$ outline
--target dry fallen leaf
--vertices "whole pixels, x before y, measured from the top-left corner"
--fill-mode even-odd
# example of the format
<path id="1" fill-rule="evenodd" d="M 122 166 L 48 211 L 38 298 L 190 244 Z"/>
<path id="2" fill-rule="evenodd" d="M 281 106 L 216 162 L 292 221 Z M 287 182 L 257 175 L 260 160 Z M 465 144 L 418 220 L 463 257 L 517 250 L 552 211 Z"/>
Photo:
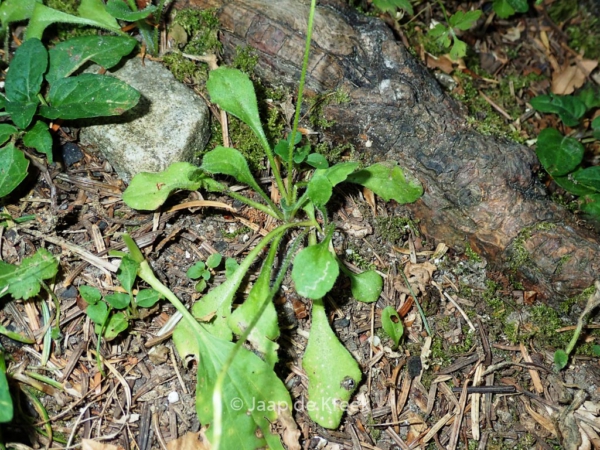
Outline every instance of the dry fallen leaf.
<path id="1" fill-rule="evenodd" d="M 192 432 L 188 432 L 184 435 L 178 438 L 167 443 L 167 450 L 209 450 L 211 446 L 204 433 L 204 429 L 202 429 L 196 433 Z"/>
<path id="2" fill-rule="evenodd" d="M 124 450 L 123 448 L 115 445 L 96 441 L 89 439 L 82 439 L 82 450 Z"/>
<path id="3" fill-rule="evenodd" d="M 598 65 L 598 61 L 592 60 L 581 60 L 565 68 L 561 71 L 557 71 L 553 73 L 551 89 L 553 94 L 564 95 L 569 95 L 584 84 L 587 78 L 590 74 Z"/>

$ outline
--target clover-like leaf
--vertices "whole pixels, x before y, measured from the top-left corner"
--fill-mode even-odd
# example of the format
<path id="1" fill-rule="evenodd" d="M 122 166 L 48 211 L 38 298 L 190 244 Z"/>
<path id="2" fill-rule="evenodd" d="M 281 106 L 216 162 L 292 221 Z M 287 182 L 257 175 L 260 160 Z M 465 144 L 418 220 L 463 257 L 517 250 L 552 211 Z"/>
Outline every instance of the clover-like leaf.
<path id="1" fill-rule="evenodd" d="M 291 274 L 297 292 L 302 296 L 312 299 L 318 299 L 324 297 L 332 288 L 339 274 L 339 266 L 336 257 L 329 251 L 329 244 L 333 231 L 332 227 L 325 238 L 321 243 L 307 247 L 298 253 L 295 257 Z"/>
<path id="2" fill-rule="evenodd" d="M 391 306 L 387 306 L 382 312 L 381 317 L 382 326 L 387 335 L 393 340 L 395 349 L 397 346 L 398 348 L 399 342 L 403 335 L 404 329 L 401 319 L 398 314 L 396 310 Z"/>
<path id="3" fill-rule="evenodd" d="M 155 210 L 164 203 L 172 192 L 182 189 L 191 191 L 196 190 L 201 187 L 208 178 L 198 167 L 186 162 L 179 162 L 171 164 L 165 171 L 157 173 L 142 172 L 134 176 L 129 186 L 123 194 L 123 200 L 129 207 L 140 210 Z"/>
<path id="4" fill-rule="evenodd" d="M 593 194 L 587 195 L 580 197 L 579 202 L 579 206 L 582 212 L 596 220 L 600 222 L 600 194 L 595 193 Z"/>
<path id="5" fill-rule="evenodd" d="M 97 302 L 99 303 L 88 305 L 85 311 L 88 316 L 96 325 L 102 326 L 108 318 L 109 313 L 107 304 L 104 302 Z"/>
<path id="6" fill-rule="evenodd" d="M 127 318 L 122 312 L 112 314 L 104 330 L 103 337 L 108 341 L 112 340 L 118 336 L 119 334 L 127 329 L 129 324 Z"/>
<path id="7" fill-rule="evenodd" d="M 536 153 L 545 170 L 552 176 L 563 176 L 573 171 L 581 163 L 584 153 L 584 147 L 579 141 L 573 138 L 564 136 L 557 130 L 553 128 L 546 128 L 539 133 L 537 143 Z"/>
<path id="8" fill-rule="evenodd" d="M 553 113 L 558 115 L 565 125 L 572 127 L 579 125 L 579 120 L 586 112 L 586 105 L 577 97 L 569 95 L 560 95 L 550 94 L 548 95 L 542 95 L 535 97 L 530 100 L 531 105 L 538 111 L 546 113 Z"/>
<path id="9" fill-rule="evenodd" d="M 555 351 L 554 358 L 555 365 L 558 370 L 562 370 L 568 363 L 569 358 L 567 353 L 564 350 L 560 349 Z"/>
<path id="10" fill-rule="evenodd" d="M 85 302 L 91 305 L 96 304 L 101 300 L 102 296 L 101 292 L 98 288 L 87 285 L 81 285 L 78 289 L 81 296 Z"/>
<path id="11" fill-rule="evenodd" d="M 130 303 L 130 297 L 128 294 L 120 292 L 115 292 L 104 297 L 105 301 L 115 309 L 125 309 Z"/>
<path id="12" fill-rule="evenodd" d="M 152 289 L 144 289 L 139 291 L 136 297 L 135 302 L 137 306 L 145 308 L 150 308 L 154 306 L 162 297 L 156 290 Z"/>
<path id="13" fill-rule="evenodd" d="M 0 291 L 7 287 L 7 291 L 13 298 L 26 300 L 38 294 L 41 288 L 40 281 L 53 278 L 57 274 L 58 268 L 58 261 L 47 249 L 39 248 L 34 255 L 23 259 L 21 265 L 15 265 L 0 261 Z"/>
<path id="14" fill-rule="evenodd" d="M 360 382 L 362 374 L 356 361 L 340 342 L 330 327 L 325 311 L 322 299 L 313 300 L 311 328 L 308 343 L 302 361 L 302 366 L 309 380 L 308 389 L 308 398 L 313 408 L 308 408 L 308 413 L 312 420 L 325 428 L 334 429 L 338 427 L 352 394 Z"/>
<path id="15" fill-rule="evenodd" d="M 206 263 L 207 267 L 208 267 L 212 269 L 216 269 L 221 263 L 222 259 L 222 255 L 219 253 L 216 253 L 212 254 L 207 258 Z"/>
<path id="16" fill-rule="evenodd" d="M 186 273 L 187 277 L 194 280 L 197 279 L 201 278 L 206 271 L 206 266 L 204 262 L 202 261 L 198 261 L 188 269 Z"/>
<path id="17" fill-rule="evenodd" d="M 592 166 L 579 170 L 572 174 L 572 179 L 578 184 L 595 191 L 600 193 L 600 166 Z"/>
<path id="18" fill-rule="evenodd" d="M 348 181 L 362 185 L 368 188 L 386 201 L 395 200 L 400 204 L 411 203 L 420 198 L 423 192 L 422 186 L 418 180 L 406 176 L 403 170 L 395 162 L 385 162 L 383 163 L 377 163 L 359 171 L 349 175 L 347 179 Z"/>

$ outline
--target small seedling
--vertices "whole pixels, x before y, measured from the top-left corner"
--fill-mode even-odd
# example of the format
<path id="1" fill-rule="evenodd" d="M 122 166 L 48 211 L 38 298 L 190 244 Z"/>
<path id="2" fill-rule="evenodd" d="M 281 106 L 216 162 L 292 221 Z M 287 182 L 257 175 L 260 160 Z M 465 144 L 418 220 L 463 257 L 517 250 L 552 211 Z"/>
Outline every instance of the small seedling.
<path id="1" fill-rule="evenodd" d="M 387 306 L 382 312 L 381 316 L 382 326 L 387 335 L 393 340 L 394 344 L 394 348 L 397 348 L 402 337 L 404 332 L 404 328 L 400 317 L 395 309 L 391 306 Z"/>
<path id="2" fill-rule="evenodd" d="M 206 261 L 206 263 L 199 261 L 189 268 L 186 274 L 191 280 L 199 280 L 194 287 L 197 292 L 202 292 L 207 288 L 207 283 L 210 279 L 212 275 L 212 270 L 216 269 L 221 264 L 222 256 L 217 253 L 210 256 Z"/>
<path id="3" fill-rule="evenodd" d="M 460 30 L 465 31 L 470 29 L 476 22 L 482 14 L 482 10 L 476 10 L 465 12 L 459 11 L 448 18 L 444 7 L 440 2 L 440 5 L 445 16 L 447 25 L 440 23 L 436 24 L 429 32 L 429 36 L 434 37 L 442 47 L 447 49 L 451 47 L 449 54 L 452 60 L 456 60 L 465 56 L 467 50 L 467 46 L 465 42 L 459 39 L 455 30 Z"/>

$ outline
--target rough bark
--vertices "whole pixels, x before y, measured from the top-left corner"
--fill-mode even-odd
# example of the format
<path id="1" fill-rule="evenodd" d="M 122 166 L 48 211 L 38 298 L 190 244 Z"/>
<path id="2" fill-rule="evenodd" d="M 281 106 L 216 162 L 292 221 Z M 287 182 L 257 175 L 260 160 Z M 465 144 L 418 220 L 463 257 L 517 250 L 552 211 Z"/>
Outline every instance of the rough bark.
<path id="1" fill-rule="evenodd" d="M 461 249 L 467 244 L 485 257 L 499 270 L 516 271 L 526 288 L 536 291 L 552 303 L 567 296 L 575 295 L 592 284 L 600 267 L 600 248 L 598 235 L 575 222 L 571 213 L 550 201 L 534 174 L 538 162 L 532 150 L 516 143 L 480 135 L 469 127 L 462 107 L 446 95 L 420 62 L 413 58 L 382 21 L 359 15 L 337 0 L 321 1 L 316 14 L 307 88 L 319 93 L 342 87 L 351 97 L 350 103 L 327 106 L 324 112 L 326 117 L 335 121 L 335 125 L 324 133 L 335 142 L 347 141 L 376 160 L 394 160 L 420 180 L 425 188 L 424 197 L 408 207 L 420 222 L 420 229 L 427 237 Z M 222 39 L 226 59 L 230 59 L 239 45 L 255 47 L 259 56 L 257 73 L 268 81 L 296 86 L 299 80 L 309 3 L 296 0 L 179 0 L 175 7 L 218 7 L 223 28 Z"/>

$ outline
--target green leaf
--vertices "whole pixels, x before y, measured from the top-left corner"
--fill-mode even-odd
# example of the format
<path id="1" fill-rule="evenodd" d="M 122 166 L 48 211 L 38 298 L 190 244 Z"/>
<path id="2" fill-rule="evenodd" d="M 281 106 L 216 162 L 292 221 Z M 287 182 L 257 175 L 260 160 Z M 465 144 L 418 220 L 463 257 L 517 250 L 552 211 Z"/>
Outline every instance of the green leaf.
<path id="1" fill-rule="evenodd" d="M 54 163 L 53 162 L 52 146 L 53 142 L 49 129 L 48 124 L 42 121 L 37 121 L 34 125 L 23 137 L 23 143 L 28 147 L 34 148 L 39 152 L 45 154 L 50 164 Z"/>
<path id="2" fill-rule="evenodd" d="M 82 0 L 78 9 L 79 17 L 50 8 L 39 3 L 36 3 L 27 28 L 25 36 L 25 40 L 34 39 L 42 39 L 44 31 L 48 26 L 57 23 L 66 23 L 78 25 L 86 25 L 105 29 L 117 33 L 121 33 L 120 27 L 115 19 L 107 13 L 101 0 Z"/>
<path id="3" fill-rule="evenodd" d="M 403 335 L 404 330 L 402 322 L 396 310 L 391 306 L 387 306 L 382 312 L 381 316 L 382 326 L 387 335 L 393 340 L 394 344 L 394 348 L 397 348 L 401 339 Z"/>
<path id="4" fill-rule="evenodd" d="M 150 308 L 154 306 L 162 297 L 156 290 L 152 289 L 144 289 L 139 291 L 135 301 L 137 306 L 145 308 Z"/>
<path id="5" fill-rule="evenodd" d="M 593 345 L 592 346 L 592 352 L 595 357 L 600 357 L 600 345 L 596 344 L 595 344 Z"/>
<path id="6" fill-rule="evenodd" d="M 39 39 L 30 39 L 22 44 L 17 50 L 10 64 L 10 69 L 6 75 L 5 86 L 5 92 L 7 100 L 14 102 L 30 103 L 37 102 L 37 95 L 40 91 L 41 85 L 43 80 L 43 76 L 46 71 L 48 63 L 48 54 L 46 49 Z"/>
<path id="7" fill-rule="evenodd" d="M 219 107 L 229 113 L 234 115 L 248 125 L 259 139 L 264 143 L 268 142 L 262 126 L 258 110 L 256 96 L 253 84 L 247 75 L 236 69 L 225 68 L 223 67 L 216 70 L 212 70 L 209 75 L 209 79 L 206 86 L 211 98 L 211 101 L 219 105 Z"/>
<path id="8" fill-rule="evenodd" d="M 107 11 L 103 0 L 82 0 L 77 12 L 81 18 L 88 19 L 95 21 L 98 25 L 93 25 L 101 28 L 105 28 L 114 32 L 119 33 L 120 31 L 120 26 L 116 19 Z"/>
<path id="9" fill-rule="evenodd" d="M 117 292 L 105 296 L 104 298 L 107 303 L 116 309 L 124 309 L 128 307 L 130 303 L 130 295 L 125 293 Z"/>
<path id="10" fill-rule="evenodd" d="M 347 408 L 349 399 L 361 380 L 362 374 L 356 361 L 339 341 L 330 326 L 324 308 L 322 299 L 315 299 L 313 303 L 311 328 L 308 343 L 302 361 L 302 366 L 309 380 L 308 389 L 308 398 L 313 408 L 307 408 L 309 416 L 317 423 L 325 428 L 334 429 L 339 426 L 342 416 Z"/>
<path id="11" fill-rule="evenodd" d="M 202 162 L 201 168 L 206 171 L 212 174 L 220 174 L 232 176 L 238 181 L 251 187 L 255 192 L 260 193 L 265 196 L 262 190 L 252 175 L 245 157 L 236 149 L 218 146 L 204 155 Z"/>
<path id="12" fill-rule="evenodd" d="M 574 170 L 581 163 L 584 153 L 584 147 L 579 141 L 573 138 L 563 136 L 559 131 L 553 128 L 546 128 L 540 132 L 537 142 L 536 153 L 545 170 L 553 177 L 566 175 Z"/>
<path id="13" fill-rule="evenodd" d="M 435 27 L 428 31 L 428 35 L 436 40 L 440 46 L 444 48 L 448 48 L 451 44 L 450 34 L 450 30 L 444 24 L 438 23 Z"/>
<path id="14" fill-rule="evenodd" d="M 309 246 L 298 253 L 295 258 L 291 275 L 294 282 L 296 291 L 302 296 L 312 299 L 318 299 L 324 297 L 326 293 L 331 290 L 339 274 L 339 266 L 335 257 L 329 250 L 329 244 L 333 231 L 332 227 L 325 238 L 321 243 Z"/>
<path id="15" fill-rule="evenodd" d="M 206 261 L 206 264 L 209 268 L 214 269 L 218 267 L 221 263 L 222 259 L 222 255 L 219 253 L 214 253 L 209 256 Z"/>
<path id="16" fill-rule="evenodd" d="M 197 279 L 201 278 L 202 276 L 206 271 L 206 267 L 204 262 L 202 261 L 198 261 L 188 269 L 186 273 L 187 277 L 194 280 Z"/>
<path id="17" fill-rule="evenodd" d="M 414 15 L 414 11 L 412 6 L 409 0 L 373 0 L 373 5 L 384 13 L 395 14 L 397 9 L 405 10 L 409 15 Z"/>
<path id="18" fill-rule="evenodd" d="M 0 145 L 4 144 L 6 142 L 10 139 L 12 135 L 18 132 L 17 128 L 11 125 L 7 124 L 0 124 Z"/>
<path id="19" fill-rule="evenodd" d="M 582 212 L 586 214 L 596 220 L 600 220 L 600 194 L 593 194 L 584 196 L 579 199 L 579 206 Z"/>
<path id="20" fill-rule="evenodd" d="M 326 158 L 322 155 L 317 153 L 311 153 L 313 154 L 309 154 L 306 160 L 306 163 L 313 167 L 317 169 L 327 169 L 329 165 Z"/>
<path id="21" fill-rule="evenodd" d="M 554 357 L 554 361 L 556 366 L 558 370 L 561 370 L 568 365 L 568 356 L 567 354 L 564 350 L 560 349 L 555 351 Z"/>
<path id="22" fill-rule="evenodd" d="M 572 194 L 580 196 L 584 195 L 593 194 L 594 191 L 573 181 L 572 177 L 581 170 L 581 168 L 576 171 L 571 173 L 566 176 L 557 177 L 553 177 L 554 181 L 561 187 Z"/>
<path id="23" fill-rule="evenodd" d="M 106 7 L 107 12 L 116 18 L 122 20 L 130 22 L 134 22 L 139 20 L 144 19 L 156 11 L 157 7 L 153 5 L 149 5 L 142 10 L 136 11 L 132 11 L 127 4 L 127 3 L 122 0 L 108 0 Z"/>
<path id="24" fill-rule="evenodd" d="M 292 404 L 288 391 L 283 383 L 268 364 L 247 349 L 241 348 L 226 373 L 222 391 L 222 427 L 221 450 L 254 450 L 260 448 L 269 448 L 273 450 L 283 450 L 279 435 L 274 432 L 273 423 L 286 424 L 287 433 L 298 434 L 292 415 Z M 214 422 L 213 399 L 215 382 L 234 348 L 234 344 L 205 333 L 200 336 L 191 329 L 187 321 L 182 321 L 175 330 L 173 340 L 182 359 L 186 359 L 193 355 L 199 361 L 198 366 L 196 397 L 196 409 L 199 421 L 207 427 L 207 439 L 213 443 Z"/>
<path id="25" fill-rule="evenodd" d="M 333 191 L 333 187 L 330 181 L 326 176 L 322 174 L 320 175 L 314 174 L 308 184 L 307 189 L 307 193 L 310 200 L 319 208 L 323 206 L 328 202 L 332 195 Z"/>
<path id="26" fill-rule="evenodd" d="M 0 149 L 0 198 L 4 197 L 14 190 L 25 178 L 27 174 L 27 170 L 29 162 L 25 157 L 22 151 L 15 148 L 12 144 L 9 144 Z"/>
<path id="27" fill-rule="evenodd" d="M 57 274 L 58 268 L 58 261 L 48 250 L 41 248 L 33 255 L 24 259 L 20 265 L 13 265 L 0 261 L 0 291 L 9 286 L 7 291 L 13 298 L 26 300 L 38 294 L 40 290 L 40 281 L 52 278 Z"/>
<path id="28" fill-rule="evenodd" d="M 457 28 L 464 31 L 469 30 L 476 22 L 482 14 L 482 10 L 473 10 L 468 12 L 458 11 L 449 18 L 449 25 L 453 28 Z"/>
<path id="29" fill-rule="evenodd" d="M 511 16 L 515 13 L 515 9 L 511 6 L 508 0 L 493 0 L 493 9 L 498 17 L 502 19 L 505 19 Z"/>
<path id="30" fill-rule="evenodd" d="M 40 114 L 45 117 L 52 119 L 76 119 L 120 115 L 137 104 L 141 94 L 132 87 L 115 77 L 93 74 L 83 74 L 75 77 L 63 78 L 56 81 L 51 87 L 48 97 L 49 106 L 41 105 Z"/>
<path id="31" fill-rule="evenodd" d="M 5 336 L 15 341 L 27 344 L 34 344 L 36 343 L 35 339 L 32 339 L 24 336 L 16 332 L 14 332 L 9 330 L 5 327 L 0 325 L 0 334 Z"/>
<path id="32" fill-rule="evenodd" d="M 276 310 L 272 300 L 277 289 L 271 289 L 270 282 L 275 259 L 277 254 L 278 246 L 273 244 L 258 276 L 247 298 L 241 306 L 236 309 L 228 319 L 228 326 L 237 336 L 241 336 L 260 313 L 261 315 L 247 339 L 254 349 L 259 352 L 270 367 L 274 367 L 278 360 L 277 353 L 279 346 L 276 342 L 280 334 Z"/>
<path id="33" fill-rule="evenodd" d="M 465 56 L 467 51 L 467 48 L 466 43 L 455 37 L 454 36 L 453 44 L 450 52 L 449 55 L 452 60 L 457 60 Z"/>
<path id="34" fill-rule="evenodd" d="M 528 0 L 508 0 L 509 4 L 518 12 L 520 13 L 524 13 L 528 11 L 529 7 Z"/>
<path id="35" fill-rule="evenodd" d="M 594 138 L 600 140 L 600 116 L 599 116 L 592 120 L 591 126 L 593 131 L 593 134 Z"/>
<path id="36" fill-rule="evenodd" d="M 600 166 L 593 166 L 578 171 L 572 175 L 572 179 L 577 183 L 583 186 L 593 190 L 600 193 Z"/>
<path id="37" fill-rule="evenodd" d="M 541 95 L 533 98 L 530 102 L 533 107 L 537 110 L 544 113 L 552 113 L 557 114 L 566 126 L 575 127 L 579 125 L 579 119 L 586 113 L 586 106 L 579 98 L 570 95 L 566 96 L 552 94 L 547 95 Z"/>
<path id="38" fill-rule="evenodd" d="M 14 413 L 13 404 L 8 381 L 6 374 L 6 368 L 4 364 L 0 371 L 0 423 L 4 423 L 11 422 L 13 418 Z M 2 353 L 2 359 L 4 362 L 4 357 Z"/>
<path id="39" fill-rule="evenodd" d="M 196 292 L 200 293 L 204 291 L 205 290 L 207 286 L 207 282 L 205 278 L 201 279 L 196 283 L 194 288 Z"/>
<path id="40" fill-rule="evenodd" d="M 59 43 L 49 51 L 49 69 L 45 79 L 51 84 L 60 79 L 69 76 L 88 61 L 92 61 L 101 66 L 107 69 L 111 68 L 118 64 L 123 57 L 129 54 L 133 50 L 137 43 L 135 39 L 122 36 L 110 36 L 106 35 L 102 36 L 95 35 L 76 37 Z"/>
<path id="41" fill-rule="evenodd" d="M 130 184 L 123 194 L 123 201 L 131 208 L 141 210 L 154 210 L 161 206 L 167 199 L 172 192 L 181 189 L 193 191 L 196 190 L 202 186 L 207 177 L 198 167 L 186 162 L 178 162 L 172 164 L 164 171 L 157 173 L 142 172 L 134 176 Z"/>
<path id="42" fill-rule="evenodd" d="M 129 324 L 127 318 L 123 313 L 119 312 L 112 315 L 109 320 L 104 331 L 103 337 L 108 341 L 109 341 L 117 337 L 119 334 L 127 329 Z"/>
<path id="43" fill-rule="evenodd" d="M 94 287 L 86 285 L 81 285 L 78 289 L 81 296 L 85 302 L 91 305 L 97 304 L 101 300 L 102 296 L 100 290 Z"/>
<path id="44" fill-rule="evenodd" d="M 0 6 L 0 21 L 2 24 L 2 28 L 6 28 L 10 23 L 23 21 L 31 17 L 36 3 L 42 3 L 42 0 L 5 0 Z"/>
<path id="45" fill-rule="evenodd" d="M 88 316 L 96 325 L 103 325 L 107 319 L 109 313 L 107 304 L 104 302 L 97 302 L 99 303 L 89 305 L 85 311 Z"/>
<path id="46" fill-rule="evenodd" d="M 418 180 L 412 178 L 406 177 L 402 169 L 393 162 L 385 162 L 381 163 L 377 163 L 364 169 L 349 175 L 347 179 L 348 181 L 362 185 L 368 188 L 386 201 L 393 199 L 401 204 L 413 202 L 420 198 L 423 192 L 423 188 Z"/>
<path id="47" fill-rule="evenodd" d="M 17 127 L 23 130 L 29 126 L 37 110 L 39 102 L 37 96 L 33 102 L 29 102 L 11 101 L 7 100 L 5 104 L 6 113 L 10 114 L 12 121 Z"/>
<path id="48" fill-rule="evenodd" d="M 139 268 L 139 264 L 130 256 L 124 256 L 121 260 L 117 273 L 117 278 L 120 282 L 122 286 L 127 292 L 131 294 L 133 290 L 134 283 L 137 276 L 137 272 Z"/>
<path id="49" fill-rule="evenodd" d="M 233 258 L 228 257 L 225 262 L 225 266 L 226 278 L 229 279 L 235 272 L 239 267 L 239 263 Z"/>
<path id="50" fill-rule="evenodd" d="M 332 186 L 335 186 L 340 183 L 346 180 L 348 176 L 352 173 L 358 168 L 359 164 L 356 162 L 341 162 L 343 163 L 338 163 L 324 170 L 318 169 L 315 171 L 315 175 L 323 173 L 330 181 Z"/>
<path id="51" fill-rule="evenodd" d="M 344 273 L 350 278 L 351 284 L 351 291 L 354 298 L 359 301 L 366 303 L 371 303 L 378 300 L 383 288 L 383 279 L 378 273 L 373 270 L 369 270 L 358 274 L 355 274 L 349 271 Z"/>
<path id="52" fill-rule="evenodd" d="M 588 110 L 600 107 L 600 87 L 592 83 L 587 83 L 578 93 L 576 97 L 583 102 Z"/>

